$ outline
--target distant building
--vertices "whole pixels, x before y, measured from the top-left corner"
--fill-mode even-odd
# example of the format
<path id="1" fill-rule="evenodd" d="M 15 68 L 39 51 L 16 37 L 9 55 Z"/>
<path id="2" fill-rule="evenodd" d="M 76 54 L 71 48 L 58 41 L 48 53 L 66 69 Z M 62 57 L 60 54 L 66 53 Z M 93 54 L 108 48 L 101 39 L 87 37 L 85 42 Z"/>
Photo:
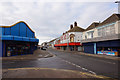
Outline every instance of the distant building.
<path id="1" fill-rule="evenodd" d="M 1 48 L 0 52 L 0 56 L 4 57 L 9 56 L 23 55 L 26 54 L 33 54 L 33 51 L 37 49 L 37 46 L 39 41 L 35 36 L 35 32 L 31 30 L 31 29 L 25 22 L 21 21 L 11 26 L 0 26 L 0 50 Z"/>
<path id="2" fill-rule="evenodd" d="M 77 22 L 75 22 L 73 27 L 73 25 L 70 26 L 70 30 L 69 30 L 62 34 L 64 35 L 61 36 L 57 39 L 56 39 L 54 47 L 55 45 L 56 49 L 66 50 L 75 51 L 82 51 L 82 46 L 81 42 L 82 38 L 82 32 L 85 30 L 77 26 Z"/>
<path id="3" fill-rule="evenodd" d="M 86 31 L 83 32 L 83 38 L 82 42 L 84 47 L 84 51 L 85 53 L 98 54 L 114 55 L 118 56 L 119 53 L 120 55 L 120 35 L 119 37 L 120 33 L 120 14 L 114 14 L 112 15 L 102 22 L 100 23 L 94 23 L 87 28 Z"/>
<path id="4" fill-rule="evenodd" d="M 49 49 L 50 48 L 51 48 L 55 49 L 54 44 L 55 46 L 55 40 L 58 38 L 54 39 L 48 42 Z"/>

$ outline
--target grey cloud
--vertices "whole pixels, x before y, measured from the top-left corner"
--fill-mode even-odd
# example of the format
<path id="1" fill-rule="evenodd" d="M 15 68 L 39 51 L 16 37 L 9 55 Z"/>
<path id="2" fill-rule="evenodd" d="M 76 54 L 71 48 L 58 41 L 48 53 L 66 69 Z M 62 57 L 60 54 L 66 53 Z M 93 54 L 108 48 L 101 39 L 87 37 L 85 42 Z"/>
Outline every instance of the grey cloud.
<path id="1" fill-rule="evenodd" d="M 69 2 L 61 2 L 63 3 L 56 2 L 58 3 L 54 2 L 41 3 L 39 2 L 11 2 L 13 3 L 8 3 L 3 6 L 0 7 L 0 14 L 2 14 L 2 23 L 0 23 L 1 24 L 10 25 L 20 20 L 22 20 L 26 22 L 35 32 L 38 39 L 39 37 L 40 41 L 40 44 L 45 41 L 48 41 L 55 38 L 60 36 L 64 32 L 69 29 L 70 24 L 73 24 L 75 20 L 76 21 L 77 21 L 79 26 L 83 28 L 85 28 L 91 23 L 94 21 L 102 20 L 104 19 L 117 10 L 114 11 L 114 6 L 113 7 L 112 6 L 113 10 L 107 13 L 106 14 L 107 10 L 111 9 L 111 7 L 111 3 L 83 3 L 77 2 L 79 3 L 73 2 L 75 3 Z M 3 13 L 1 13 L 6 11 L 8 13 L 4 14 Z M 101 8 L 101 6 L 104 6 L 104 8 Z M 112 5 L 116 5 L 114 4 L 112 4 Z M 12 14 L 10 13 L 13 12 Z M 101 17 L 102 16 L 104 17 Z"/>

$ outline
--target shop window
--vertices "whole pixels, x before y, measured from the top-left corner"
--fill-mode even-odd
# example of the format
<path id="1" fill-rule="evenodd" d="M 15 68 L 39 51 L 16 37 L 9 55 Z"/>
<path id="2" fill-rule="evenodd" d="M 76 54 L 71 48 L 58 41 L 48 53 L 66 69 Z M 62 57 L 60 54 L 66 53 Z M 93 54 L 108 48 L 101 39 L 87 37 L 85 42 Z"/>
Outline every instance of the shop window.
<path id="1" fill-rule="evenodd" d="M 111 25 L 98 29 L 98 36 L 102 37 L 100 36 L 106 36 L 110 35 L 115 34 L 115 29 L 114 25 L 115 24 Z"/>
<path id="2" fill-rule="evenodd" d="M 93 38 L 93 35 L 94 31 L 89 31 L 91 32 L 87 32 L 88 36 L 88 38 Z"/>

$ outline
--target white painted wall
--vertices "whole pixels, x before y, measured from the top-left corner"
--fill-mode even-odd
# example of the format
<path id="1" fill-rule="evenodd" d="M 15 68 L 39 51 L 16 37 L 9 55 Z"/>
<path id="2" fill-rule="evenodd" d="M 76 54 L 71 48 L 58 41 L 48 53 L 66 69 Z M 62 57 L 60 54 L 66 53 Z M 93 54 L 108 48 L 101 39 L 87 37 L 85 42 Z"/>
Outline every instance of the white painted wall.
<path id="1" fill-rule="evenodd" d="M 70 35 L 73 34 L 75 35 L 74 40 L 74 42 L 81 42 L 82 38 L 82 34 L 84 33 L 80 32 L 70 32 L 68 33 L 67 33 L 61 36 L 62 37 L 64 38 L 66 35 L 66 39 L 62 39 L 64 40 L 60 39 L 61 44 L 62 43 L 70 43 Z"/>
<path id="2" fill-rule="evenodd" d="M 120 34 L 120 21 L 117 21 L 115 25 L 115 32 L 116 34 Z"/>
<path id="3" fill-rule="evenodd" d="M 99 27 L 86 31 L 83 32 L 83 37 L 82 38 L 83 40 L 85 40 L 85 36 L 87 36 L 87 39 L 91 39 L 90 35 L 88 35 L 88 32 L 90 32 L 90 31 L 94 31 L 94 33 L 93 33 L 93 38 L 96 38 L 96 37 L 102 37 L 102 36 L 98 36 L 98 29 Z M 110 34 L 107 35 L 120 34 L 120 21 L 117 21 L 115 22 L 114 27 L 115 28 L 115 33 L 112 33 L 113 31 L 110 30 L 110 29 L 104 30 L 104 31 L 102 31 L 102 33 L 107 31 L 107 32 L 110 32 Z M 101 26 L 100 26 L 101 27 Z M 109 30 L 109 31 L 108 31 Z"/>

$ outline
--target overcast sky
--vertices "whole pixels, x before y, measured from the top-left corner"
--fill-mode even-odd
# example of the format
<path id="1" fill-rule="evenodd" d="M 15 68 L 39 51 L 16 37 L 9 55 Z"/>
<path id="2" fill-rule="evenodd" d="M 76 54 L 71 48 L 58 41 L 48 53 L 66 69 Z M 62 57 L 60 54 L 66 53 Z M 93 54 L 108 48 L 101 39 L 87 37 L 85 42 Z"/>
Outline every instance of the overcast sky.
<path id="1" fill-rule="evenodd" d="M 0 3 L 0 25 L 10 25 L 14 24 L 19 21 L 24 21 L 30 26 L 33 31 L 35 31 L 36 37 L 39 38 L 39 44 L 43 43 L 41 42 L 49 41 L 62 35 L 62 33 L 68 30 L 70 25 L 74 23 L 74 21 L 77 21 L 79 27 L 86 28 L 93 22 L 97 22 L 101 21 L 101 22 L 113 14 L 118 12 L 117 6 L 118 5 L 114 3 L 114 0 L 109 0 L 98 2 L 94 0 L 94 1 L 89 2 L 85 0 L 84 2 L 79 0 L 75 0 L 74 2 L 70 0 L 54 0 L 50 2 L 49 0 L 38 0 L 20 1 L 12 0 L 8 2 L 9 1 L 3 0 Z M 112 2 L 107 2 L 110 1 Z"/>

